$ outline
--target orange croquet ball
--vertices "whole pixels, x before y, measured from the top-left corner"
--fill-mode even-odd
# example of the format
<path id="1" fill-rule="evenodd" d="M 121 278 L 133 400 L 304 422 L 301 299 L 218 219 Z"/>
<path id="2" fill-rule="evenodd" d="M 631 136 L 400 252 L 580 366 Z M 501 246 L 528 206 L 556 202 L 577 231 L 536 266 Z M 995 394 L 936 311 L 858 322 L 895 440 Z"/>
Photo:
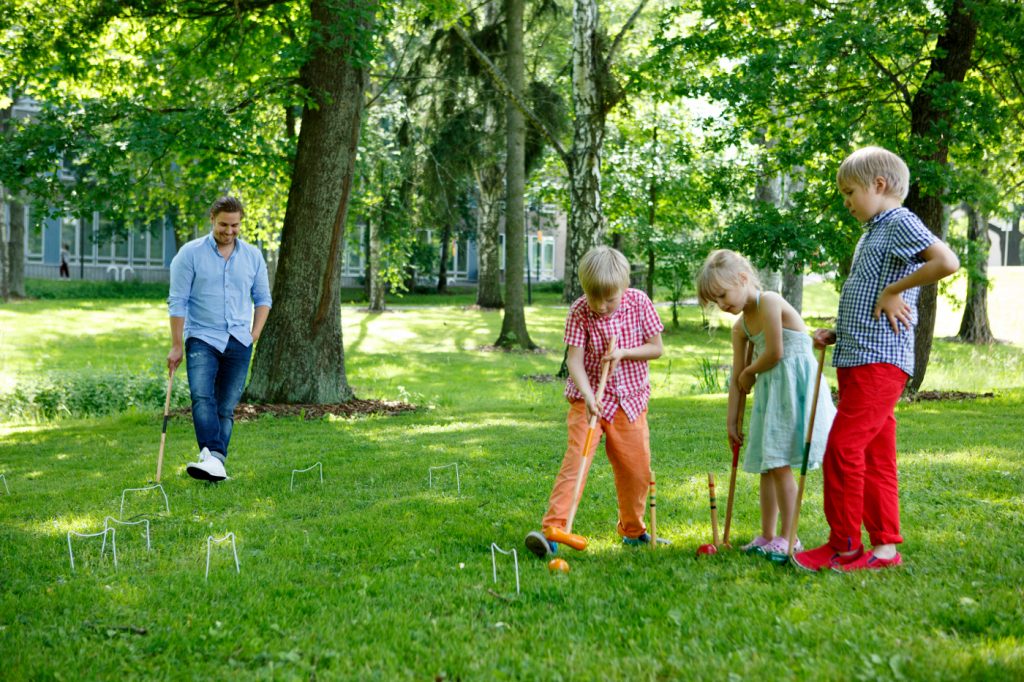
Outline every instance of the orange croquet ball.
<path id="1" fill-rule="evenodd" d="M 568 574 L 570 570 L 568 562 L 561 558 L 555 558 L 548 563 L 548 567 L 551 572 L 560 572 Z"/>

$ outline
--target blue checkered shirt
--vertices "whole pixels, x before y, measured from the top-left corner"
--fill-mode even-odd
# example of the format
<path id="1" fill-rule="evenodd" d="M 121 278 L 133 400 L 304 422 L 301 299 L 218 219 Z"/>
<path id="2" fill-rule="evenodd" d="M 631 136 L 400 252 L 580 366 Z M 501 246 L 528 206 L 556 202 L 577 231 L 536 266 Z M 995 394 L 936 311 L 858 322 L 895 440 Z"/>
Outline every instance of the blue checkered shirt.
<path id="1" fill-rule="evenodd" d="M 900 334 L 894 333 L 887 318 L 883 313 L 877 321 L 873 316 L 874 307 L 879 294 L 885 287 L 917 270 L 924 261 L 919 254 L 938 240 L 914 213 L 902 206 L 880 213 L 864 225 L 864 232 L 856 247 L 850 274 L 843 286 L 839 301 L 836 334 L 837 338 L 832 363 L 837 368 L 858 366 L 875 363 L 890 363 L 912 376 L 914 367 L 914 327 L 917 322 L 917 304 L 920 290 L 916 287 L 902 292 L 902 297 L 911 309 L 911 330 L 899 323 Z"/>

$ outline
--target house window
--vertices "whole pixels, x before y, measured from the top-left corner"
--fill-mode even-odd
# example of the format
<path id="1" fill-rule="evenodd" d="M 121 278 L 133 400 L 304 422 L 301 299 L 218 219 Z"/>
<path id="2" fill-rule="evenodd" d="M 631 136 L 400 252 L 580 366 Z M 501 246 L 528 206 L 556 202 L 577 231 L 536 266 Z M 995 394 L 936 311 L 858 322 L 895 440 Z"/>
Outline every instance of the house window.
<path id="1" fill-rule="evenodd" d="M 152 265 L 163 266 L 164 262 L 165 225 L 163 219 L 159 219 L 150 224 L 149 239 L 149 263 Z"/>
<path id="2" fill-rule="evenodd" d="M 145 265 L 148 261 L 148 227 L 143 223 L 137 221 L 131 234 L 132 250 L 131 264 L 135 265 Z"/>
<path id="3" fill-rule="evenodd" d="M 117 228 L 115 222 L 109 219 L 100 217 L 98 221 L 98 226 L 95 234 L 95 238 L 97 246 L 97 262 L 101 264 L 110 264 L 113 260 L 113 239 L 114 233 Z"/>
<path id="4" fill-rule="evenodd" d="M 27 205 L 18 211 L 11 211 L 21 215 L 23 219 L 23 226 L 25 230 L 25 249 L 27 259 L 31 261 L 40 262 L 42 258 L 43 240 L 43 225 L 41 220 L 33 220 L 28 210 Z M 12 216 L 12 224 L 16 217 Z"/>
<path id="5" fill-rule="evenodd" d="M 61 218 L 61 249 L 63 250 L 66 244 L 71 258 L 73 260 L 80 256 L 79 231 L 79 220 L 76 218 L 66 218 Z"/>

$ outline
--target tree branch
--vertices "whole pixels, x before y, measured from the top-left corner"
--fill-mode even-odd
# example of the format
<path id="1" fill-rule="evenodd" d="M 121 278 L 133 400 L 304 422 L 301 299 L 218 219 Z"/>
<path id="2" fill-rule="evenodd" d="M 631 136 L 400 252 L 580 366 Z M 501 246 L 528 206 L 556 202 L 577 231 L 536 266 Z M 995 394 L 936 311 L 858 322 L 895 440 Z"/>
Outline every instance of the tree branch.
<path id="1" fill-rule="evenodd" d="M 511 87 L 505 78 L 491 60 L 474 43 L 464 27 L 457 22 L 451 27 L 476 57 L 499 92 L 516 106 L 535 129 L 551 144 L 568 168 L 572 160 L 556 136 Z"/>
<path id="2" fill-rule="evenodd" d="M 900 81 L 895 73 L 891 71 L 876 58 L 871 52 L 864 50 L 865 54 L 872 63 L 887 76 L 897 90 L 901 93 L 904 102 L 908 108 L 912 105 L 913 98 L 905 84 Z"/>
<path id="3" fill-rule="evenodd" d="M 604 67 L 605 71 L 609 70 L 613 62 L 616 53 L 624 37 L 632 27 L 641 12 L 649 0 L 641 0 L 616 36 L 604 60 Z"/>

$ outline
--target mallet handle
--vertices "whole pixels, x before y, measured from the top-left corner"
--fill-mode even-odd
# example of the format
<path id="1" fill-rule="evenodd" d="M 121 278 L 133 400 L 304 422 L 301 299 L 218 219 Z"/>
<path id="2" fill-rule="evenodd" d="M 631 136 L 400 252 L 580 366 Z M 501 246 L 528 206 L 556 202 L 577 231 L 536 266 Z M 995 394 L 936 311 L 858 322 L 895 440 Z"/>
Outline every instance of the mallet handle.
<path id="1" fill-rule="evenodd" d="M 739 444 L 732 444 L 732 464 L 727 502 L 727 507 L 723 541 L 724 546 L 729 546 L 732 515 L 737 474 L 738 469 L 739 449 Z M 739 396 L 737 422 L 737 431 L 742 434 L 742 426 L 745 409 L 746 395 L 740 392 Z M 753 355 L 754 347 L 748 340 L 745 345 L 744 369 L 751 364 Z"/>
<path id="2" fill-rule="evenodd" d="M 710 503 L 710 507 L 713 535 L 713 545 L 717 547 L 719 545 L 718 524 L 714 474 L 709 471 L 708 478 L 708 482 Z"/>
<path id="3" fill-rule="evenodd" d="M 160 442 L 155 482 L 160 484 L 162 472 L 162 465 L 165 447 L 166 435 L 169 418 L 169 412 L 174 372 L 173 369 L 169 371 L 167 383 L 166 393 L 163 417 L 162 430 Z"/>
<path id="4" fill-rule="evenodd" d="M 805 486 L 806 475 L 813 433 L 824 362 L 825 358 L 826 348 L 822 347 L 819 357 L 809 423 L 806 436 L 795 510 L 788 539 L 788 553 L 791 558 L 794 552 L 794 543 L 797 536 L 797 529 Z"/>
<path id="5" fill-rule="evenodd" d="M 656 483 L 655 474 L 652 469 L 650 473 L 649 495 L 651 548 L 655 549 L 657 545 L 656 514 Z"/>
<path id="6" fill-rule="evenodd" d="M 586 469 L 591 443 L 600 415 L 594 414 L 590 419 L 581 457 L 580 464 L 575 483 L 572 508 L 566 524 L 566 532 L 571 533 L 582 490 L 582 482 Z M 609 372 L 610 362 L 603 366 L 596 395 L 598 401 L 602 400 Z M 615 350 L 617 342 L 617 336 L 611 336 L 608 350 Z"/>

